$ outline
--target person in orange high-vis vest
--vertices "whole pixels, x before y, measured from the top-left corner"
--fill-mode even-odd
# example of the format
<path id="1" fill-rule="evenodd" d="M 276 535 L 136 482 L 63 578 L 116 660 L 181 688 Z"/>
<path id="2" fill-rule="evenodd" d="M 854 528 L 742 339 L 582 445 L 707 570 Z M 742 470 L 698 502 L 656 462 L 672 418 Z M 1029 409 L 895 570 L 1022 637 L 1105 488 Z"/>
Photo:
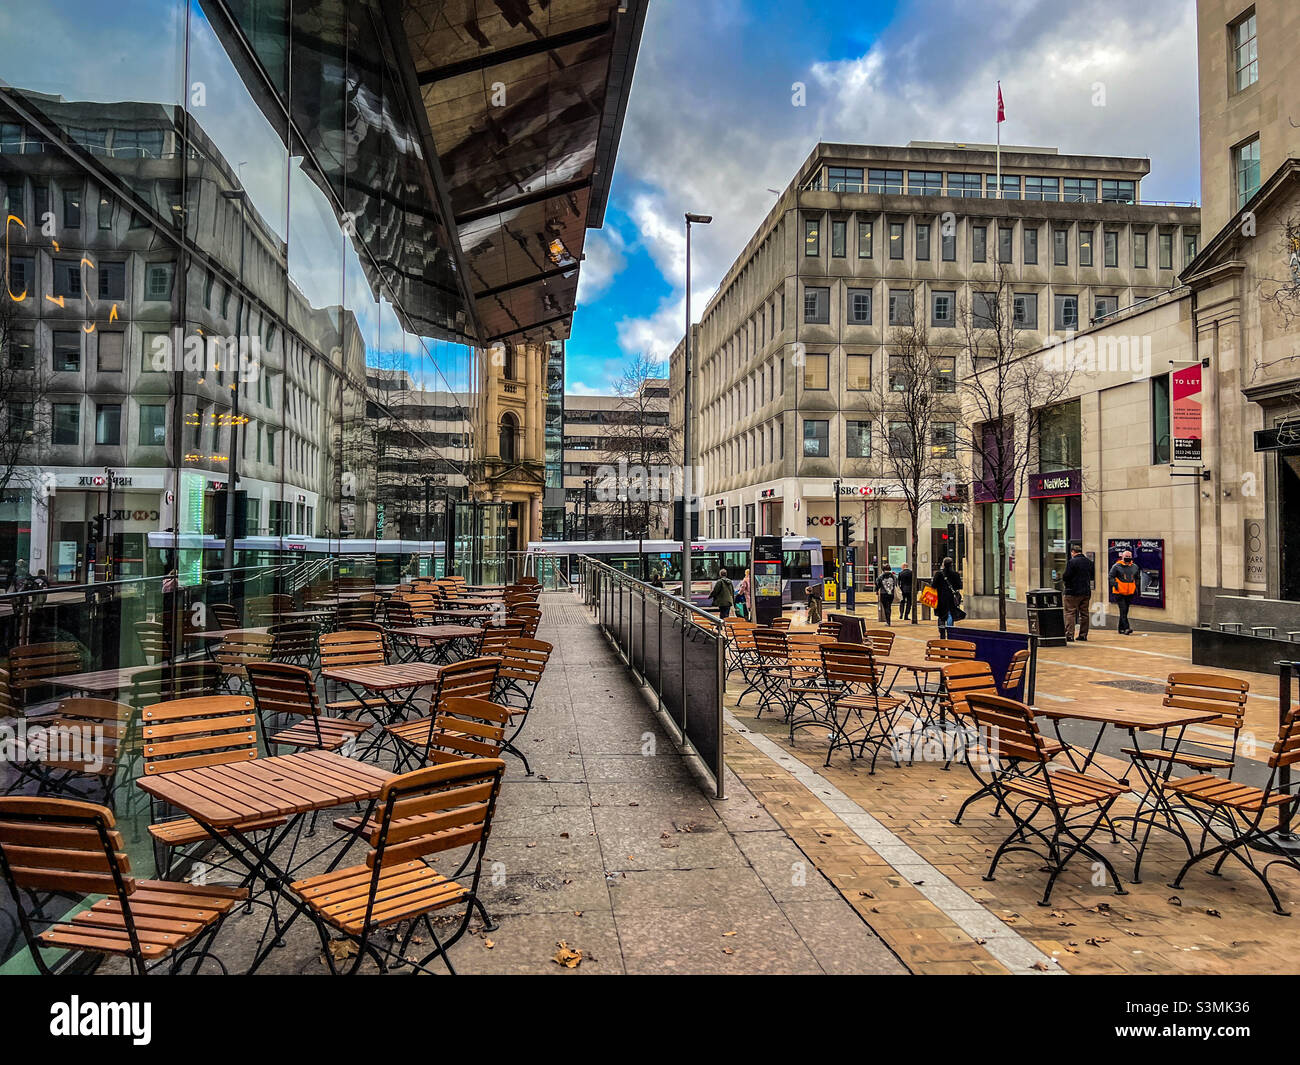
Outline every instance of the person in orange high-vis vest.
<path id="1" fill-rule="evenodd" d="M 1121 554 L 1120 560 L 1113 565 L 1109 572 L 1110 593 L 1118 605 L 1119 612 L 1118 629 L 1119 634 L 1131 635 L 1133 631 L 1129 621 L 1129 606 L 1136 595 L 1139 570 L 1133 560 L 1131 550 L 1124 550 Z"/>

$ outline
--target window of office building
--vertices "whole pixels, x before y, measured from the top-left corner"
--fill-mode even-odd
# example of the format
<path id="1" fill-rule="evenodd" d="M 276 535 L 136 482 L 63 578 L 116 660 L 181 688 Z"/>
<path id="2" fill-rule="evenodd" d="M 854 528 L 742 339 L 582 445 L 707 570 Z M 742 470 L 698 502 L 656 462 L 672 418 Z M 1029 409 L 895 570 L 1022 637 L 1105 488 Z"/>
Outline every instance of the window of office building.
<path id="1" fill-rule="evenodd" d="M 99 230 L 109 230 L 112 226 L 113 210 L 114 202 L 111 196 L 106 193 L 100 193 L 97 214 L 97 221 Z"/>
<path id="2" fill-rule="evenodd" d="M 996 315 L 996 306 L 997 294 L 992 292 L 975 291 L 971 292 L 971 314 L 972 324 L 975 328 L 984 329 L 994 328 Z"/>
<path id="3" fill-rule="evenodd" d="M 1190 234 L 1185 234 L 1183 238 L 1183 247 L 1184 251 L 1183 262 L 1184 267 L 1188 266 L 1196 257 L 1198 252 L 1198 235 L 1194 233 Z"/>
<path id="4" fill-rule="evenodd" d="M 952 291 L 933 291 L 931 295 L 932 310 L 931 321 L 932 327 L 951 328 L 955 326 L 956 302 L 956 293 Z"/>
<path id="5" fill-rule="evenodd" d="M 973 262 L 985 262 L 987 257 L 987 225 L 973 225 L 971 232 L 972 238 L 971 242 L 972 258 Z"/>
<path id="6" fill-rule="evenodd" d="M 847 222 L 843 220 L 831 220 L 831 256 L 837 258 L 846 258 Z"/>
<path id="7" fill-rule="evenodd" d="M 161 404 L 142 404 L 139 408 L 139 445 L 144 446 L 164 446 L 166 442 L 166 406 Z"/>
<path id="8" fill-rule="evenodd" d="M 861 192 L 863 188 L 863 169 L 831 166 L 827 168 L 827 180 L 830 191 L 849 192 Z"/>
<path id="9" fill-rule="evenodd" d="M 79 261 L 63 260 L 56 260 L 53 265 L 53 296 L 68 299 L 80 299 L 82 295 L 82 265 Z"/>
<path id="10" fill-rule="evenodd" d="M 7 279 L 0 278 L 0 280 L 7 280 L 8 289 L 12 292 L 15 297 L 22 297 L 24 293 L 35 287 L 35 258 L 11 256 L 9 260 L 9 271 Z"/>
<path id="11" fill-rule="evenodd" d="M 936 356 L 933 360 L 933 390 L 937 393 L 955 393 L 957 388 L 956 373 L 956 358 L 952 356 Z"/>
<path id="12" fill-rule="evenodd" d="M 981 197 L 981 179 L 979 174 L 955 173 L 949 173 L 947 177 L 948 181 L 948 195 L 956 197 Z"/>
<path id="13" fill-rule="evenodd" d="M 1097 201 L 1097 180 L 1090 178 L 1074 178 L 1066 177 L 1063 182 L 1063 201 L 1070 203 L 1092 203 Z"/>
<path id="14" fill-rule="evenodd" d="M 824 419 L 804 419 L 804 457 L 825 457 L 829 456 L 828 433 L 829 421 Z"/>
<path id="15" fill-rule="evenodd" d="M 124 368 L 124 333 L 120 331 L 100 331 L 97 336 L 97 367 L 100 372 L 121 372 Z"/>
<path id="16" fill-rule="evenodd" d="M 913 317 L 912 312 L 913 294 L 911 290 L 904 290 L 890 289 L 889 294 L 889 325 L 904 326 L 912 324 Z"/>
<path id="17" fill-rule="evenodd" d="M 1159 268 L 1163 270 L 1173 270 L 1173 232 L 1159 232 L 1158 239 Z"/>
<path id="18" fill-rule="evenodd" d="M 1145 269 L 1148 265 L 1148 236 L 1146 232 L 1135 231 L 1132 233 L 1133 247 L 1132 251 L 1133 257 L 1133 265 L 1135 269 Z M 1165 234 L 1161 234 L 1162 258 L 1163 260 L 1163 249 Z M 1162 261 L 1162 268 L 1168 268 Z"/>
<path id="19" fill-rule="evenodd" d="M 911 378 L 911 370 L 910 363 L 907 357 L 902 355 L 890 354 L 888 364 L 888 375 L 889 389 L 894 392 L 907 392 Z"/>
<path id="20" fill-rule="evenodd" d="M 900 222 L 890 222 L 889 227 L 889 259 L 894 260 L 902 260 L 904 256 L 904 240 L 905 224 Z"/>
<path id="21" fill-rule="evenodd" d="M 1258 68 L 1256 26 L 1256 13 L 1252 10 L 1249 14 L 1242 18 L 1231 27 L 1231 36 L 1235 75 L 1235 85 L 1237 92 L 1246 88 L 1258 81 Z"/>
<path id="22" fill-rule="evenodd" d="M 915 256 L 918 261 L 926 261 L 930 259 L 931 237 L 931 226 L 927 223 L 916 223 L 915 228 Z"/>
<path id="23" fill-rule="evenodd" d="M 897 195 L 903 193 L 903 174 L 902 170 L 876 169 L 869 169 L 868 174 L 868 186 L 867 191 L 871 193 Z"/>
<path id="24" fill-rule="evenodd" d="M 107 262 L 101 261 L 96 270 L 98 278 L 98 297 L 104 300 L 121 301 L 125 299 L 125 262 Z"/>
<path id="25" fill-rule="evenodd" d="M 939 195 L 942 191 L 943 180 L 941 172 L 917 171 L 908 171 L 908 195 Z"/>
<path id="26" fill-rule="evenodd" d="M 56 372 L 75 372 L 81 370 L 81 342 L 82 334 L 80 330 L 73 331 L 55 331 L 52 336 L 53 348 L 53 367 Z"/>
<path id="27" fill-rule="evenodd" d="M 1038 264 L 1038 242 L 1039 232 L 1037 226 L 1025 225 L 1023 229 L 1023 262 L 1027 265 Z"/>
<path id="28" fill-rule="evenodd" d="M 174 264 L 170 262 L 150 263 L 146 268 L 145 277 L 145 299 L 153 301 L 167 301 L 171 299 L 172 283 L 174 272 Z"/>
<path id="29" fill-rule="evenodd" d="M 1118 297 L 1111 295 L 1098 295 L 1094 297 L 1094 319 L 1103 319 L 1112 315 L 1118 310 Z"/>
<path id="30" fill-rule="evenodd" d="M 1025 199 L 1033 201 L 1047 201 L 1054 202 L 1059 200 L 1059 179 L 1055 177 L 1033 176 L 1025 176 Z"/>
<path id="31" fill-rule="evenodd" d="M 1101 203 L 1134 203 L 1136 198 L 1135 190 L 1136 186 L 1134 180 L 1112 179 L 1101 179 Z"/>
<path id="32" fill-rule="evenodd" d="M 1016 328 L 1032 329 L 1036 330 L 1038 326 L 1037 293 L 1015 293 L 1012 300 L 1013 324 Z"/>
<path id="33" fill-rule="evenodd" d="M 829 386 L 829 354 L 807 354 L 805 358 L 803 385 L 806 390 L 827 390 Z"/>
<path id="34" fill-rule="evenodd" d="M 911 422 L 901 421 L 889 421 L 887 429 L 887 444 L 890 454 L 900 456 L 912 457 L 914 437 L 914 429 Z"/>
<path id="35" fill-rule="evenodd" d="M 820 238 L 821 226 L 820 219 L 805 218 L 804 223 L 804 254 L 808 257 L 816 257 L 820 255 Z"/>
<path id="36" fill-rule="evenodd" d="M 956 422 L 941 421 L 933 424 L 931 430 L 931 456 L 936 457 L 952 457 L 956 455 L 957 443 Z"/>
<path id="37" fill-rule="evenodd" d="M 34 331 L 26 329 L 10 329 L 9 334 L 9 364 L 11 369 L 18 370 L 34 370 L 36 365 L 36 352 Z"/>
<path id="38" fill-rule="evenodd" d="M 1013 259 L 1013 247 L 1014 227 L 1000 226 L 998 230 L 998 263 L 1011 263 Z"/>
<path id="39" fill-rule="evenodd" d="M 1233 149 L 1233 166 L 1235 178 L 1236 204 L 1238 211 L 1255 195 L 1260 186 L 1260 144 L 1258 135 L 1249 141 Z"/>
<path id="40" fill-rule="evenodd" d="M 855 391 L 870 391 L 872 386 L 871 374 L 872 366 L 872 356 L 859 354 L 846 356 L 846 382 L 848 390 Z"/>
<path id="41" fill-rule="evenodd" d="M 847 304 L 848 316 L 847 320 L 849 324 L 870 324 L 872 319 L 872 291 L 868 289 L 848 289 L 847 294 Z"/>
<path id="42" fill-rule="evenodd" d="M 51 406 L 52 422 L 52 441 L 54 445 L 76 445 L 80 443 L 80 405 L 75 403 L 56 403 Z"/>
<path id="43" fill-rule="evenodd" d="M 829 287 L 820 287 L 806 286 L 804 290 L 804 322 L 814 324 L 824 324 L 829 322 Z"/>
<path id="44" fill-rule="evenodd" d="M 1078 329 L 1078 296 L 1074 294 L 1055 294 L 1054 302 L 1055 329 L 1059 331 L 1072 331 Z"/>
<path id="45" fill-rule="evenodd" d="M 1001 199 L 1017 200 L 1021 198 L 1021 178 L 1017 175 L 1007 175 L 1002 175 Z M 987 186 L 987 193 L 990 198 L 998 198 L 998 187 L 996 175 L 990 174 L 986 178 Z"/>
<path id="46" fill-rule="evenodd" d="M 97 404 L 96 415 L 96 428 L 95 443 L 102 445 L 120 445 L 121 417 L 121 404 Z"/>
<path id="47" fill-rule="evenodd" d="M 1106 230 L 1103 235 L 1104 265 L 1112 268 L 1118 266 L 1118 231 Z"/>
<path id="48" fill-rule="evenodd" d="M 1057 228 L 1053 230 L 1053 259 L 1054 265 L 1066 267 L 1069 263 L 1068 256 L 1069 230 Z"/>
<path id="49" fill-rule="evenodd" d="M 941 228 L 941 256 L 943 261 L 948 262 L 956 262 L 956 242 L 955 229 L 946 225 Z"/>
<path id="50" fill-rule="evenodd" d="M 869 259 L 873 257 L 873 235 L 874 229 L 873 222 L 858 220 L 858 258 Z"/>
<path id="51" fill-rule="evenodd" d="M 1080 225 L 1078 232 L 1078 250 L 1079 266 L 1093 266 L 1093 244 L 1095 237 L 1095 231 L 1093 227 Z"/>
<path id="52" fill-rule="evenodd" d="M 869 458 L 871 454 L 871 423 L 867 421 L 855 421 L 851 420 L 846 422 L 846 457 L 853 458 Z"/>
<path id="53" fill-rule="evenodd" d="M 63 226 L 67 229 L 80 229 L 82 221 L 82 194 L 81 189 L 63 189 Z"/>

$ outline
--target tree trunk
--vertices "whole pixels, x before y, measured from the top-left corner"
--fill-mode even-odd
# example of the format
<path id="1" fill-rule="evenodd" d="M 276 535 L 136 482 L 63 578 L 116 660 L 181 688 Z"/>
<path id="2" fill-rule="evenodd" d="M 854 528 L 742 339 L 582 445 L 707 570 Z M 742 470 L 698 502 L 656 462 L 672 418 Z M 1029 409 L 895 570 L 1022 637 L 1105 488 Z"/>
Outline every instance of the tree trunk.
<path id="1" fill-rule="evenodd" d="M 912 587 L 908 594 L 910 602 L 909 608 L 910 612 L 910 619 L 913 625 L 919 624 L 916 614 L 917 587 L 920 580 L 919 562 L 917 554 L 918 540 L 918 516 L 913 512 L 911 524 L 911 560 L 913 568 L 913 574 Z"/>
<path id="2" fill-rule="evenodd" d="M 1006 631 L 1007 627 L 1006 549 L 1006 527 L 1005 522 L 1000 516 L 997 528 L 998 554 L 998 608 L 999 630 Z"/>

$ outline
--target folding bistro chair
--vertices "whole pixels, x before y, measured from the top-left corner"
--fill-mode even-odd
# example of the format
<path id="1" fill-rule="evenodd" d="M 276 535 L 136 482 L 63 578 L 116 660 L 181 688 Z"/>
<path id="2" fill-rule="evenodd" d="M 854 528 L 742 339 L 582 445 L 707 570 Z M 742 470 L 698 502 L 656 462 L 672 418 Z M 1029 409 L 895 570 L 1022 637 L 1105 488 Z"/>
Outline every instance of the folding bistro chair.
<path id="1" fill-rule="evenodd" d="M 153 776 L 176 771 L 252 760 L 258 757 L 257 721 L 254 700 L 244 695 L 186 697 L 143 707 L 140 726 L 144 776 Z M 168 879 L 178 850 L 212 839 L 208 831 L 190 816 L 172 814 L 166 805 L 151 797 L 151 823 L 148 830 L 153 840 L 158 876 Z M 285 824 L 283 817 L 236 825 L 241 833 L 273 828 Z"/>
<path id="2" fill-rule="evenodd" d="M 267 749 L 272 754 L 281 753 L 280 748 L 338 751 L 357 741 L 369 728 L 368 724 L 322 715 L 314 677 L 309 669 L 285 663 L 260 662 L 247 664 L 247 673 Z M 284 727 L 285 718 L 299 719 Z"/>
<path id="3" fill-rule="evenodd" d="M 386 638 L 383 633 L 370 630 L 349 629 L 321 635 L 319 639 L 319 659 L 322 669 L 370 665 L 385 665 L 388 659 Z M 392 708 L 387 699 L 377 696 L 327 701 L 325 711 L 330 717 L 343 717 L 355 713 L 363 713 L 369 716 L 375 724 L 382 726 L 392 723 Z"/>
<path id="4" fill-rule="evenodd" d="M 541 620 L 541 610 L 535 607 L 520 607 L 511 611 L 508 616 L 508 620 L 516 620 L 524 622 L 523 636 L 530 639 L 534 639 Z"/>
<path id="5" fill-rule="evenodd" d="M 225 603 L 210 604 L 207 608 L 218 629 L 235 629 L 241 627 L 238 612 L 233 605 Z"/>
<path id="6" fill-rule="evenodd" d="M 508 620 L 499 625 L 491 624 L 483 626 L 476 649 L 476 656 L 481 657 L 500 656 L 509 641 L 524 638 L 526 626 L 523 621 Z"/>
<path id="7" fill-rule="evenodd" d="M 1029 707 L 1020 702 L 974 690 L 966 696 L 967 709 L 978 727 L 987 731 L 983 741 L 995 760 L 1011 760 L 1018 764 L 1016 772 L 994 772 L 990 782 L 1000 807 L 1007 810 L 1015 826 L 994 853 L 985 881 L 992 881 L 1001 858 L 1010 851 L 1025 851 L 1043 859 L 1050 873 L 1039 905 L 1048 906 L 1054 884 L 1070 860 L 1077 855 L 1105 867 L 1114 882 L 1116 894 L 1127 894 L 1110 860 L 1090 844 L 1091 837 L 1102 824 L 1115 801 L 1130 790 L 1126 785 L 1065 768 L 1049 769 L 1050 756 Z M 1033 819 L 1040 811 L 1047 811 L 1053 819 L 1050 828 L 1034 826 Z"/>
<path id="8" fill-rule="evenodd" d="M 821 646 L 823 674 L 827 683 L 841 690 L 830 700 L 831 720 L 826 765 L 830 765 L 832 754 L 841 747 L 848 747 L 851 760 L 865 756 L 868 744 L 873 748 L 870 771 L 873 775 L 879 753 L 888 745 L 895 761 L 899 761 L 893 737 L 900 711 L 907 701 L 883 693 L 882 673 L 867 644 L 832 643 Z M 856 720 L 858 726 L 856 739 L 850 729 L 850 720 Z M 854 745 L 861 749 L 855 754 Z"/>
<path id="9" fill-rule="evenodd" d="M 945 639 L 931 639 L 926 642 L 926 652 L 925 657 L 928 661 L 941 662 L 950 662 L 974 660 L 977 654 L 976 645 L 969 641 Z"/>
<path id="10" fill-rule="evenodd" d="M 864 639 L 871 647 L 873 656 L 877 658 L 887 658 L 892 651 L 896 636 L 895 632 L 890 629 L 864 629 L 863 634 Z M 838 640 L 838 625 L 835 636 Z"/>
<path id="11" fill-rule="evenodd" d="M 437 717 L 443 701 L 449 698 L 467 698 L 490 699 L 501 664 L 500 657 L 482 657 L 464 660 L 441 667 L 430 699 L 429 714 L 385 727 L 385 733 L 395 739 L 408 756 L 416 756 L 427 761 L 437 727 Z M 396 765 L 403 766 L 406 761 L 399 750 Z"/>
<path id="12" fill-rule="evenodd" d="M 505 765 L 498 758 L 474 759 L 417 769 L 386 783 L 380 796 L 377 823 L 368 836 L 372 847 L 365 863 L 297 881 L 289 887 L 307 906 L 316 923 L 325 958 L 333 974 L 340 972 L 330 942 L 332 930 L 357 943 L 358 950 L 345 972 L 354 973 L 368 955 L 386 972 L 389 966 L 411 965 L 415 971 L 429 972 L 426 965 L 439 956 L 451 974 L 455 972 L 446 951 L 466 933 L 475 908 L 480 912 L 488 929 L 495 927 L 478 897 L 483 858 Z M 423 859 L 464 847 L 471 848 L 460 868 L 470 872 L 466 884 L 438 873 Z M 460 922 L 444 941 L 428 915 L 453 906 L 461 910 Z M 422 925 L 435 948 L 415 961 L 407 958 L 407 949 Z M 378 931 L 406 920 L 411 922 L 405 932 L 390 944 Z"/>
<path id="13" fill-rule="evenodd" d="M 375 617 L 375 603 L 364 601 L 341 601 L 337 607 L 336 616 L 336 628 L 347 628 L 357 622 L 373 622 Z"/>
<path id="14" fill-rule="evenodd" d="M 1268 839 L 1273 819 L 1280 819 L 1285 810 L 1294 818 L 1299 795 L 1289 769 L 1300 759 L 1300 707 L 1289 710 L 1266 762 L 1269 771 L 1264 788 L 1259 788 L 1209 773 L 1167 781 L 1160 785 L 1166 793 L 1172 793 L 1199 823 L 1202 830 L 1199 848 L 1193 851 L 1170 885 L 1177 889 L 1193 866 L 1211 857 L 1216 859 L 1211 875 L 1218 875 L 1228 857 L 1233 857 L 1264 885 L 1278 915 L 1289 916 L 1269 878 L 1270 869 L 1278 863 L 1300 873 L 1300 860 L 1287 851 L 1279 851 Z M 1265 861 L 1260 854 L 1281 854 Z"/>
<path id="15" fill-rule="evenodd" d="M 269 661 L 273 652 L 274 638 L 271 634 L 232 630 L 211 653 L 213 661 L 221 666 L 223 678 L 221 688 L 238 693 L 244 691 L 246 686 L 246 666 L 252 663 Z"/>
<path id="16" fill-rule="evenodd" d="M 502 660 L 492 697 L 495 702 L 509 707 L 513 729 L 503 748 L 520 757 L 527 775 L 531 776 L 532 772 L 526 757 L 517 747 L 515 742 L 522 731 L 533 703 L 538 686 L 554 647 L 549 643 L 525 637 L 508 641 L 502 652 Z"/>
<path id="17" fill-rule="evenodd" d="M 173 659 L 170 634 L 161 622 L 141 621 L 135 624 L 135 631 L 140 650 L 147 663 L 163 663 Z"/>
<path id="18" fill-rule="evenodd" d="M 11 689 L 21 704 L 29 703 L 33 691 L 49 687 L 51 678 L 82 672 L 85 658 L 85 649 L 76 641 L 58 641 L 9 647 L 9 668 Z"/>
<path id="19" fill-rule="evenodd" d="M 1002 692 L 1008 697 L 1024 701 L 1025 688 L 1030 651 L 1025 649 L 1014 652 L 1009 662 L 1002 684 Z"/>
<path id="20" fill-rule="evenodd" d="M 118 752 L 133 712 L 130 706 L 115 701 L 96 698 L 73 697 L 61 700 L 50 715 L 27 719 L 28 727 L 39 726 L 42 732 L 39 742 L 29 740 L 22 759 L 15 759 L 12 764 L 19 775 L 7 791 L 12 793 L 25 779 L 35 782 L 41 795 L 65 794 L 80 799 L 87 797 L 80 789 L 84 787 L 102 791 L 103 803 L 111 805 L 119 775 Z"/>
<path id="21" fill-rule="evenodd" d="M 273 640 L 271 657 L 273 661 L 287 662 L 311 667 L 317 658 L 317 645 L 320 634 L 320 627 L 314 622 L 293 621 L 270 626 L 268 632 Z"/>
<path id="22" fill-rule="evenodd" d="M 52 971 L 40 953 L 42 947 L 96 955 L 95 968 L 109 955 L 126 957 L 136 975 L 146 975 L 152 964 L 171 958 L 171 972 L 192 961 L 196 972 L 203 960 L 211 956 L 225 974 L 225 965 L 209 950 L 220 924 L 234 906 L 248 897 L 247 890 L 135 879 L 113 813 L 105 806 L 63 798 L 0 797 L 0 868 L 16 909 L 18 921 L 37 970 L 48 976 Z M 38 892 L 82 897 L 105 896 L 67 920 L 50 921 L 45 912 L 49 902 L 36 897 Z"/>
<path id="23" fill-rule="evenodd" d="M 773 704 L 778 704 L 785 714 L 785 695 L 782 684 L 788 665 L 788 639 L 785 630 L 759 627 L 753 630 L 755 663 L 750 666 L 750 683 L 737 700 L 738 705 L 748 691 L 753 690 L 759 695 L 755 718 L 761 718 L 763 711 L 773 709 Z"/>

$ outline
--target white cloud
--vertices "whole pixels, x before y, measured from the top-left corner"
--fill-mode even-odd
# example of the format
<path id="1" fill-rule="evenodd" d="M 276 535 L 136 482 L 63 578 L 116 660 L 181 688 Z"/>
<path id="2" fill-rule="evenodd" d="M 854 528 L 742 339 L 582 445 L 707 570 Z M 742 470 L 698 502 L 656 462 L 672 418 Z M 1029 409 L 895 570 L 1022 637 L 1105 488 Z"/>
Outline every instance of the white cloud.
<path id="1" fill-rule="evenodd" d="M 713 214 L 714 224 L 693 229 L 692 262 L 695 316 L 773 204 L 771 189 L 784 189 L 818 141 L 904 145 L 909 140 L 994 141 L 996 81 L 1002 80 L 1008 120 L 1002 131 L 1004 143 L 1060 147 L 1061 152 L 1150 156 L 1153 174 L 1144 184 L 1145 198 L 1187 200 L 1198 198 L 1195 0 L 1149 0 L 1132 8 L 1101 0 L 917 0 L 903 9 L 863 56 L 835 62 L 804 55 L 787 19 L 746 14 L 740 4 L 658 3 L 650 7 L 618 163 L 620 183 L 633 190 L 630 211 L 640 241 L 673 291 L 651 314 L 619 322 L 619 343 L 626 354 L 667 354 L 683 336 L 684 211 Z M 791 106 L 791 82 L 807 84 L 807 107 Z M 1093 106 L 1099 82 L 1105 106 Z"/>
<path id="2" fill-rule="evenodd" d="M 589 231 L 584 242 L 584 259 L 580 273 L 576 299 L 579 306 L 591 303 L 605 291 L 626 265 L 624 238 L 608 221 L 603 229 Z"/>

